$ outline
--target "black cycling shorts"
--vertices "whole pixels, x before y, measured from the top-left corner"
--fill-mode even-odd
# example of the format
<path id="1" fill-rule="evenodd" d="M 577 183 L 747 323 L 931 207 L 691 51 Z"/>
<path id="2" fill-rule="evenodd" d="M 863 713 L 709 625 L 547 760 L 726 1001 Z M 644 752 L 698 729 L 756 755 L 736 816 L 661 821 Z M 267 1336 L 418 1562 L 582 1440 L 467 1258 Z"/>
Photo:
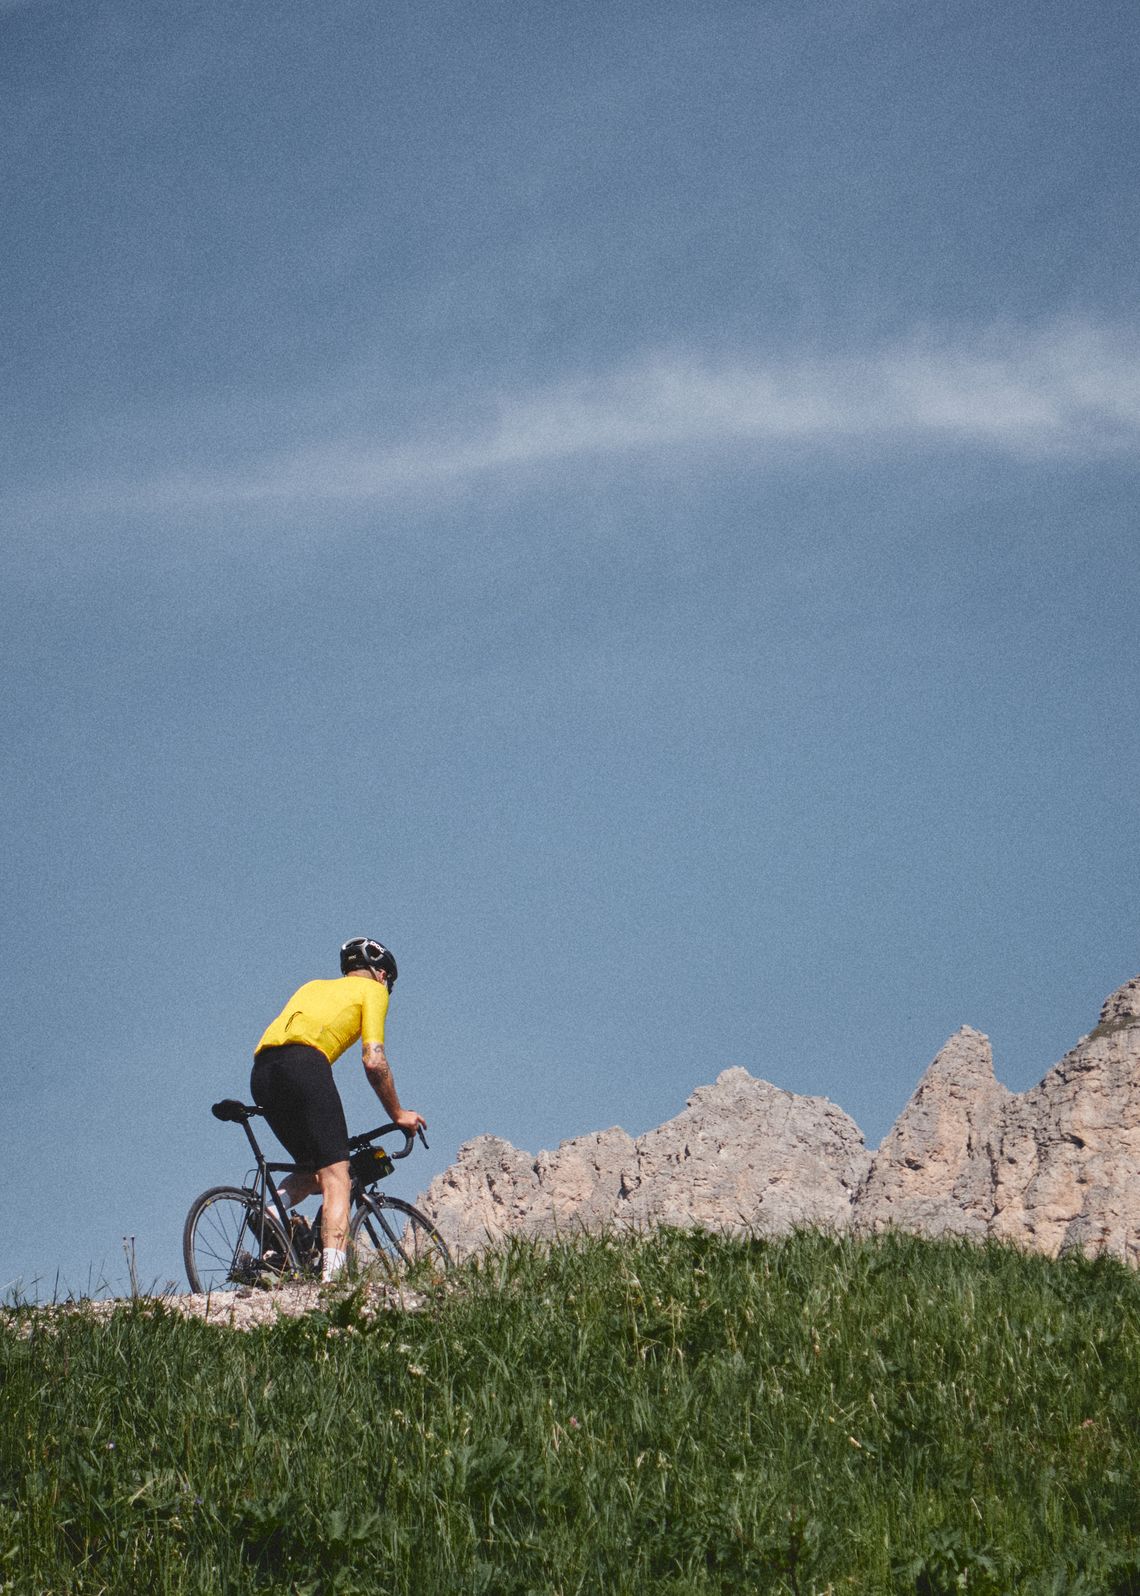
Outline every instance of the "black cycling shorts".
<path id="1" fill-rule="evenodd" d="M 263 1048 L 256 1053 L 249 1085 L 255 1102 L 262 1108 L 269 1126 L 298 1166 L 312 1172 L 349 1158 L 347 1123 L 330 1064 L 318 1049 L 299 1043 Z"/>

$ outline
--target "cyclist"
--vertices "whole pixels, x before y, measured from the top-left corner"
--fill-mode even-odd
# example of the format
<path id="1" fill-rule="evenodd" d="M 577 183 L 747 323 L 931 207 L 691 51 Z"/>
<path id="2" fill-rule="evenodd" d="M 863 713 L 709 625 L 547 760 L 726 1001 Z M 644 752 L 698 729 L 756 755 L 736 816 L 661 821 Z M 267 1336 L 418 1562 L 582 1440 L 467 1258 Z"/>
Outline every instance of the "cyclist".
<path id="1" fill-rule="evenodd" d="M 357 937 L 345 942 L 340 951 L 340 979 L 317 979 L 300 986 L 261 1038 L 255 1051 L 250 1090 L 272 1130 L 299 1168 L 278 1187 L 287 1209 L 319 1190 L 322 1198 L 322 1280 L 333 1280 L 345 1267 L 350 1195 L 348 1132 L 344 1111 L 332 1074 L 331 1065 L 359 1037 L 365 1074 L 393 1123 L 412 1132 L 427 1123 L 418 1112 L 402 1109 L 384 1047 L 384 1029 L 390 994 L 398 973 L 393 953 L 373 938 Z"/>

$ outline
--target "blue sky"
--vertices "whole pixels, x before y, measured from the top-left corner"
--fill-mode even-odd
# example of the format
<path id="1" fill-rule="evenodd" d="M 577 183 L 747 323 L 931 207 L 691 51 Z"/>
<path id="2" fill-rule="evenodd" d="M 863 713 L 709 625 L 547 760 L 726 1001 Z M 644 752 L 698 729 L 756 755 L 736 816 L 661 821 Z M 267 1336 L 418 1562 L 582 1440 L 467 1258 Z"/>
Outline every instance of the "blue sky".
<path id="1" fill-rule="evenodd" d="M 240 1137 L 208 1116 L 210 1100 L 246 1092 L 251 1045 L 297 983 L 330 970 L 346 935 L 378 934 L 400 957 L 389 1047 L 404 1101 L 428 1115 L 433 1145 L 397 1183 L 412 1196 L 468 1136 L 492 1131 L 532 1150 L 614 1122 L 642 1132 L 729 1064 L 842 1104 L 876 1144 L 945 1036 L 964 1022 L 989 1032 L 1007 1085 L 1026 1088 L 1093 1022 L 1103 995 L 1138 971 L 1136 513 L 1140 330 L 1136 269 L 1140 15 L 1128 4 L 362 4 L 28 2 L 0 6 L 0 153 L 6 222 L 0 336 L 3 565 L 4 1157 L 17 1178 L 0 1238 L 0 1288 L 123 1286 L 122 1235 L 134 1234 L 144 1282 L 180 1278 L 180 1221 L 195 1192 L 245 1169 Z M 353 1124 L 374 1116 L 358 1063 L 336 1067 Z M 43 1191 L 59 1171 L 69 1178 L 65 1214 Z"/>

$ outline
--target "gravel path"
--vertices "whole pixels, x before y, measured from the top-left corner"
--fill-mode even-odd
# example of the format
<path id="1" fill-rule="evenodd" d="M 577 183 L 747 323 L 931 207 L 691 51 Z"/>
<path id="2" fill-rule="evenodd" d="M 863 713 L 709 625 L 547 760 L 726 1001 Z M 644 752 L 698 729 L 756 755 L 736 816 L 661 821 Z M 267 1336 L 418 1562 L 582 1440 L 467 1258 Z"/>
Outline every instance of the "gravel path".
<path id="1" fill-rule="evenodd" d="M 313 1281 L 272 1290 L 243 1287 L 233 1292 L 172 1294 L 139 1300 L 221 1328 L 246 1331 L 318 1311 L 328 1314 L 347 1294 L 342 1286 L 324 1287 Z M 132 1299 L 86 1300 L 37 1309 L 31 1313 L 7 1310 L 0 1321 L 19 1335 L 31 1335 L 33 1326 L 66 1314 L 82 1315 L 96 1321 L 105 1320 L 118 1311 L 132 1306 Z M 423 1293 L 385 1283 L 371 1282 L 360 1288 L 359 1316 L 366 1321 L 388 1313 L 412 1313 L 422 1311 L 429 1300 Z"/>

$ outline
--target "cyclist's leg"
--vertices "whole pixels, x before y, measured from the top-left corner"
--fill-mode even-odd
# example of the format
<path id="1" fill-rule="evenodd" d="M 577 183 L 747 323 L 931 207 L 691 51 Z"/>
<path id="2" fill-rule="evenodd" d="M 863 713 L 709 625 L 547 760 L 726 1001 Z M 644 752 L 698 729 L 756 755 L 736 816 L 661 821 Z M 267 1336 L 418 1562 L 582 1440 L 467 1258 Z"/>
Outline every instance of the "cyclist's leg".
<path id="1" fill-rule="evenodd" d="M 316 1175 L 302 1170 L 297 1170 L 277 1182 L 277 1190 L 283 1206 L 286 1210 L 293 1208 L 320 1190 L 319 1182 Z"/>
<path id="2" fill-rule="evenodd" d="M 261 1050 L 255 1057 L 250 1084 L 255 1102 L 263 1109 L 268 1124 L 299 1168 L 280 1183 L 278 1189 L 285 1207 L 292 1207 L 319 1190 L 329 1203 L 319 1171 L 348 1159 L 348 1137 L 343 1108 L 328 1062 L 318 1050 L 299 1043 Z M 340 1185 L 334 1175 L 333 1219 L 336 1212 Z M 344 1221 L 347 1229 L 347 1194 Z"/>
<path id="3" fill-rule="evenodd" d="M 299 1044 L 261 1050 L 255 1057 L 250 1087 L 272 1130 L 286 1147 L 301 1173 L 312 1170 L 323 1197 L 322 1279 L 331 1280 L 345 1267 L 350 1184 L 348 1166 L 348 1133 L 343 1107 L 327 1060 L 315 1049 Z M 292 1175 L 286 1183 L 290 1197 L 301 1189 Z"/>
<path id="4" fill-rule="evenodd" d="M 349 1215 L 350 1185 L 349 1162 L 345 1159 L 319 1168 L 316 1173 L 322 1196 L 322 1274 L 327 1281 L 344 1268 L 346 1255 Z"/>

